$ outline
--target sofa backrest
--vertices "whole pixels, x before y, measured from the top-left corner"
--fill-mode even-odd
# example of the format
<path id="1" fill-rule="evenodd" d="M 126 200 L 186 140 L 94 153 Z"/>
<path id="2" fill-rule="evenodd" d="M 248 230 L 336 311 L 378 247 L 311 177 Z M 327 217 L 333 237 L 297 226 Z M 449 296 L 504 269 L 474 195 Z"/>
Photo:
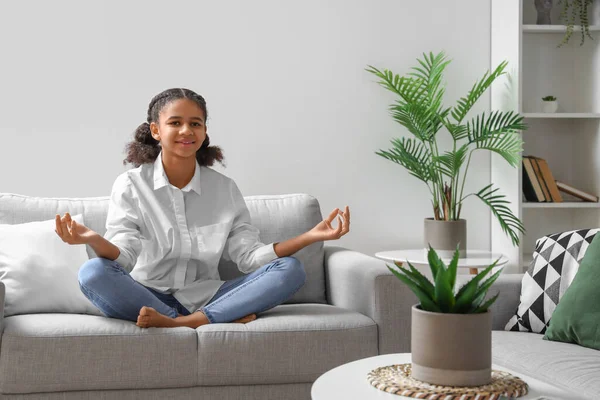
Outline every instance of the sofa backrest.
<path id="1" fill-rule="evenodd" d="M 299 235 L 309 230 L 323 219 L 317 199 L 307 194 L 287 194 L 285 195 L 265 195 L 244 197 L 250 213 L 253 225 L 260 229 L 260 238 L 263 243 L 279 242 Z M 52 198 L 36 197 L 7 193 L 0 193 L 0 224 L 16 224 L 53 219 L 56 214 L 64 215 L 67 211 L 72 215 L 83 214 L 85 225 L 99 234 L 104 235 L 109 201 L 109 196 L 81 198 Z M 304 263 L 307 275 L 306 284 L 286 303 L 326 303 L 323 259 L 324 255 L 323 242 L 316 242 L 293 255 Z M 221 260 L 219 270 L 222 280 L 229 280 L 241 275 L 234 262 Z M 86 246 L 89 258 L 97 257 L 91 247 Z"/>

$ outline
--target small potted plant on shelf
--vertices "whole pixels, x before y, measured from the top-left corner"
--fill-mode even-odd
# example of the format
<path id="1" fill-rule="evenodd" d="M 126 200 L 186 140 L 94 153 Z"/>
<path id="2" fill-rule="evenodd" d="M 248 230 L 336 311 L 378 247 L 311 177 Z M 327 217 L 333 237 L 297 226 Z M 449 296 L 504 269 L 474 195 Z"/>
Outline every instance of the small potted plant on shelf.
<path id="1" fill-rule="evenodd" d="M 557 98 L 554 96 L 550 95 L 548 96 L 542 97 L 542 109 L 544 113 L 555 113 L 558 109 L 558 105 Z"/>
<path id="2" fill-rule="evenodd" d="M 497 260 L 465 284 L 455 293 L 459 252 L 457 248 L 448 266 L 442 261 L 434 249 L 429 246 L 428 259 L 433 278 L 433 284 L 408 261 L 408 269 L 396 264 L 399 270 L 388 267 L 392 273 L 412 290 L 421 303 L 412 307 L 411 328 L 412 377 L 431 384 L 449 386 L 477 386 L 491 383 L 491 341 L 492 321 L 490 307 L 498 297 L 499 293 L 486 300 L 486 294 L 503 270 L 501 269 L 484 280 L 496 265 Z"/>

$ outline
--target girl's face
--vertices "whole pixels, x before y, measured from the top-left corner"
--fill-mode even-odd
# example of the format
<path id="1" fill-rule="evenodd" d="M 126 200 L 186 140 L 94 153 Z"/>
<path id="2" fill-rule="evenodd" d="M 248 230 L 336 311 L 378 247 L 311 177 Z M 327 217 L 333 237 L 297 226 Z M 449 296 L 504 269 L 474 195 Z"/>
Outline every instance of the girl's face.
<path id="1" fill-rule="evenodd" d="M 151 122 L 150 127 L 153 138 L 160 141 L 163 153 L 168 153 L 182 157 L 195 157 L 196 152 L 199 150 L 206 137 L 206 129 L 204 112 L 193 100 L 187 99 L 179 99 L 166 104 L 159 113 L 159 124 Z"/>

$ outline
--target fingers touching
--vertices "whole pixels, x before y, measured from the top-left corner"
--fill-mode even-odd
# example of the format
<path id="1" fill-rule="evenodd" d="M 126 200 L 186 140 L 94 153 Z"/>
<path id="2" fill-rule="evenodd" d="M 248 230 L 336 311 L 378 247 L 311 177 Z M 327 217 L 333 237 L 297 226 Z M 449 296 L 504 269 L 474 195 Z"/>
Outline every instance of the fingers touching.
<path id="1" fill-rule="evenodd" d="M 56 214 L 55 219 L 56 228 L 55 231 L 60 238 L 64 241 L 67 241 L 72 236 L 73 228 L 72 223 L 75 223 L 71 218 L 70 214 L 67 212 L 64 217 L 61 218 L 59 214 Z"/>
<path id="2" fill-rule="evenodd" d="M 342 211 L 338 208 L 334 209 L 326 220 L 327 225 L 333 230 L 331 224 L 336 217 L 337 216 L 338 221 L 338 225 L 335 232 L 338 238 L 344 235 L 349 232 L 350 226 L 350 211 L 348 206 L 346 206 L 344 211 Z"/>

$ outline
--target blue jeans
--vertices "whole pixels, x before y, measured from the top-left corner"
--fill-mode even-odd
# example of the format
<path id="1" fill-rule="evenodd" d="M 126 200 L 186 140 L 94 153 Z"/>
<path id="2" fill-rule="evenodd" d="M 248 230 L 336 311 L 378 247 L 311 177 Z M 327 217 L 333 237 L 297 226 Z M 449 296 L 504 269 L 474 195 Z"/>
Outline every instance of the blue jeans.
<path id="1" fill-rule="evenodd" d="M 202 311 L 211 323 L 223 323 L 233 321 L 253 313 L 260 313 L 281 304 L 287 300 L 303 286 L 306 276 L 302 263 L 294 257 L 283 257 L 274 260 L 251 273 L 225 282 L 207 304 L 197 311 Z M 174 318 L 180 314 L 189 316 L 190 312 L 171 295 L 158 292 L 135 281 L 125 269 L 115 261 L 104 258 L 93 258 L 84 263 L 80 268 L 78 276 L 81 291 L 107 317 L 122 319 L 136 322 L 140 309 L 144 306 L 152 307 L 161 314 Z"/>

